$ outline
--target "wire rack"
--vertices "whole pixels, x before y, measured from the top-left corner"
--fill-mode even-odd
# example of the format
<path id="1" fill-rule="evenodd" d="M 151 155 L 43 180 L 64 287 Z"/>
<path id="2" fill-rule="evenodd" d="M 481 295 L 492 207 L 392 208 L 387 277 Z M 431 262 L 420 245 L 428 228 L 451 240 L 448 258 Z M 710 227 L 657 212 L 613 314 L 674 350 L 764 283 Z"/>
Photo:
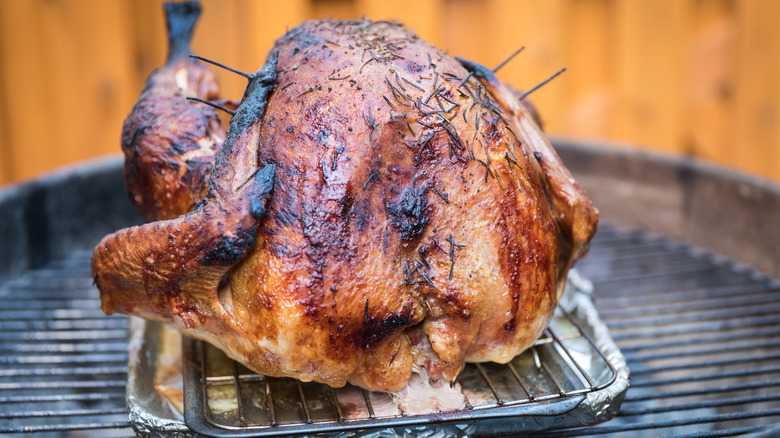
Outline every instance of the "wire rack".
<path id="1" fill-rule="evenodd" d="M 528 351 L 506 364 L 468 364 L 457 379 L 468 402 L 464 410 L 455 412 L 408 416 L 401 413 L 389 394 L 367 391 L 350 385 L 337 389 L 314 383 L 302 383 L 294 379 L 265 377 L 252 372 L 228 358 L 220 351 L 204 342 L 185 340 L 185 356 L 191 359 L 185 363 L 185 420 L 194 431 L 211 435 L 239 436 L 244 435 L 274 435 L 286 433 L 311 433 L 357 429 L 404 427 L 426 424 L 434 419 L 438 422 L 480 420 L 528 414 L 554 415 L 569 411 L 583 400 L 583 394 L 600 390 L 612 384 L 616 378 L 616 370 L 576 319 L 560 307 L 550 326 Z"/>

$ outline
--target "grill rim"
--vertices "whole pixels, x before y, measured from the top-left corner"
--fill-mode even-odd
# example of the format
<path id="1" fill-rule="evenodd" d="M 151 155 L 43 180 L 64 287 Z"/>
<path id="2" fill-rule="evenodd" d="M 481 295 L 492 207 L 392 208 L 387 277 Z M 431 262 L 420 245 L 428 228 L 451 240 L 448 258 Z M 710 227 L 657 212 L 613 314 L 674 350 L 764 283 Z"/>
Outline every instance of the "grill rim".
<path id="1" fill-rule="evenodd" d="M 571 172 L 611 225 L 630 228 L 672 238 L 677 241 L 708 250 L 737 262 L 747 269 L 752 269 L 780 280 L 780 246 L 773 243 L 780 241 L 780 202 L 780 184 L 767 179 L 698 158 L 679 156 L 644 150 L 630 144 L 550 136 L 553 146 Z"/>

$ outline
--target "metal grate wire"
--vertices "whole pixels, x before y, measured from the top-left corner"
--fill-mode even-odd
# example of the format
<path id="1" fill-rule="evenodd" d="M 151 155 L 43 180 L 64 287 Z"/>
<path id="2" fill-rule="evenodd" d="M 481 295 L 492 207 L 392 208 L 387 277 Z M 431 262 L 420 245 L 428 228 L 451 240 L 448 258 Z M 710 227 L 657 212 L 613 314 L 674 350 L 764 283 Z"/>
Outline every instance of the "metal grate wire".
<path id="1" fill-rule="evenodd" d="M 121 316 L 107 316 L 101 311 L 97 291 L 93 288 L 89 271 L 89 252 L 75 252 L 68 260 L 51 263 L 41 269 L 28 271 L 21 276 L 0 283 L 0 434 L 17 433 L 63 436 L 132 436 L 125 405 L 125 387 L 127 379 L 127 319 Z"/>
<path id="2" fill-rule="evenodd" d="M 617 418 L 599 426 L 550 432 L 542 436 L 557 437 L 604 435 L 615 437 L 687 436 L 694 437 L 725 436 L 748 436 L 761 437 L 780 436 L 780 340 L 780 286 L 777 281 L 723 258 L 662 237 L 611 227 L 602 227 L 597 236 L 591 254 L 577 266 L 594 284 L 597 309 L 623 352 L 631 371 L 631 385 Z"/>
<path id="3" fill-rule="evenodd" d="M 249 433 L 265 435 L 288 433 L 311 433 L 350 429 L 366 429 L 378 427 L 412 426 L 430 423 L 430 415 L 403 416 L 387 394 L 370 392 L 348 385 L 344 388 L 334 389 L 316 383 L 302 383 L 294 379 L 274 378 L 259 375 L 241 366 L 207 343 L 185 339 L 185 355 L 193 358 L 199 372 L 193 374 L 197 379 L 189 379 L 185 373 L 185 391 L 189 385 L 198 386 L 197 396 L 201 401 L 196 406 L 201 410 L 189 409 L 188 423 L 198 431 L 213 434 Z M 501 416 L 501 409 L 542 402 L 552 402 L 600 390 L 612 384 L 617 376 L 616 370 L 573 316 L 559 307 L 551 325 L 533 347 L 507 364 L 468 364 L 458 379 L 468 401 L 467 411 L 484 413 L 483 419 Z M 587 365 L 576 356 L 584 351 L 589 359 Z M 285 404 L 284 419 L 278 415 L 280 402 Z M 457 414 L 448 420 L 459 420 Z"/>

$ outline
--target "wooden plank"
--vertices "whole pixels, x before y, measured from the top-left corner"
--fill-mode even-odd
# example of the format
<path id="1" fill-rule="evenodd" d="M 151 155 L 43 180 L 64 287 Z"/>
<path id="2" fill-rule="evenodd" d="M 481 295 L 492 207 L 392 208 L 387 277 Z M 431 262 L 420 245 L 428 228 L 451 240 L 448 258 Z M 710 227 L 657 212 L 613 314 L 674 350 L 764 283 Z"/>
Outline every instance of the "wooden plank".
<path id="1" fill-rule="evenodd" d="M 118 151 L 122 122 L 137 96 L 137 91 L 129 89 L 133 82 L 130 33 L 129 22 L 126 17 L 128 11 L 123 3 L 98 0 L 65 0 L 58 2 L 47 2 L 42 11 L 47 43 L 51 50 L 49 57 L 53 70 L 57 72 L 49 98 L 57 110 L 54 125 L 57 133 L 58 165 L 78 161 L 93 156 Z"/>
<path id="2" fill-rule="evenodd" d="M 247 46 L 247 68 L 251 70 L 259 68 L 265 60 L 266 55 L 276 40 L 284 35 L 286 31 L 296 26 L 305 20 L 314 18 L 310 0 L 287 0 L 283 2 L 257 2 L 249 0 L 246 4 L 244 16 L 247 20 L 243 24 L 248 31 L 247 36 L 247 42 L 252 44 Z"/>
<path id="3" fill-rule="evenodd" d="M 776 150 L 780 144 L 780 136 L 778 135 L 780 112 L 778 107 L 780 67 L 780 42 L 778 38 L 778 23 L 780 19 L 780 3 L 773 0 L 753 0 L 737 2 L 738 36 L 737 83 L 735 100 L 736 110 L 734 142 L 729 150 L 728 160 L 739 168 L 762 175 L 778 177 Z"/>
<path id="4" fill-rule="evenodd" d="M 129 18 L 131 22 L 128 29 L 132 44 L 130 48 L 133 59 L 133 68 L 135 87 L 140 92 L 149 74 L 165 62 L 167 54 L 167 37 L 163 9 L 164 0 L 138 0 L 126 2 L 130 9 Z M 196 34 L 201 30 L 196 27 Z"/>
<path id="5" fill-rule="evenodd" d="M 321 19 L 330 18 L 346 20 L 358 18 L 362 15 L 362 11 L 360 11 L 355 7 L 353 0 L 315 0 L 311 2 L 311 11 L 313 19 Z"/>
<path id="6" fill-rule="evenodd" d="M 552 132 L 647 144 L 656 149 L 692 154 L 780 180 L 780 26 L 780 3 L 770 0 L 658 0 L 650 2 L 627 0 L 435 0 L 422 2 L 413 0 L 295 0 L 284 2 L 241 0 L 204 0 L 204 13 L 195 35 L 194 51 L 248 72 L 261 67 L 270 46 L 288 28 L 316 15 L 359 16 L 365 14 L 378 19 L 397 18 L 416 30 L 421 37 L 456 54 L 492 67 L 523 43 L 528 49 L 499 73 L 500 78 L 520 88 L 528 88 L 563 66 L 570 68 L 564 75 L 532 96 Z M 0 1 L 0 182 L 35 176 L 44 170 L 99 154 L 117 151 L 121 122 L 136 99 L 147 75 L 163 62 L 167 51 L 161 0 L 121 0 L 110 2 L 96 0 L 26 1 Z M 227 97 L 240 98 L 246 80 L 226 72 L 219 72 Z"/>
<path id="7" fill-rule="evenodd" d="M 244 12 L 239 7 L 239 2 L 235 0 L 220 1 L 214 0 L 204 0 L 202 13 L 198 29 L 194 36 L 193 50 L 200 55 L 217 61 L 243 71 L 254 71 L 261 65 L 264 54 L 249 54 L 246 48 L 246 41 L 250 32 L 245 26 L 237 24 L 237 18 Z M 227 98 L 240 99 L 246 84 L 246 79 L 232 73 L 219 69 L 218 73 L 222 95 Z"/>
<path id="8" fill-rule="evenodd" d="M 130 76 L 129 59 L 125 56 L 126 48 L 121 42 L 124 18 L 120 3 L 99 1 L 81 2 L 71 0 L 58 2 L 3 2 L 1 34 L 5 62 L 12 67 L 4 71 L 3 97 L 15 109 L 7 116 L 8 130 L 6 136 L 12 150 L 10 161 L 14 179 L 29 178 L 52 168 L 93 156 L 118 150 L 118 139 L 122 120 L 134 97 L 122 90 Z"/>
<path id="9" fill-rule="evenodd" d="M 561 113 L 555 115 L 559 120 L 560 131 L 568 135 L 590 138 L 603 138 L 607 135 L 614 111 L 615 91 L 612 86 L 613 76 L 612 66 L 614 61 L 611 51 L 615 30 L 612 13 L 612 2 L 608 0 L 568 0 L 564 8 L 562 49 L 563 63 L 568 69 L 566 73 L 566 80 L 556 85 L 562 87 L 565 94 L 565 103 Z"/>
<path id="10" fill-rule="evenodd" d="M 684 105 L 686 117 L 683 125 L 685 140 L 684 150 L 687 153 L 725 164 L 731 164 L 728 158 L 734 141 L 734 101 L 736 46 L 736 18 L 728 0 L 712 0 L 704 2 L 692 2 L 692 7 L 689 24 L 690 28 L 685 56 L 686 62 L 685 68 Z"/>
<path id="11" fill-rule="evenodd" d="M 491 37 L 484 31 L 489 18 L 488 10 L 481 2 L 472 0 L 455 0 L 447 3 L 441 14 L 444 24 L 441 30 L 442 36 L 439 47 L 445 50 L 451 55 L 457 55 L 477 62 L 486 63 L 492 59 L 487 58 L 487 50 Z"/>
<path id="12" fill-rule="evenodd" d="M 49 150 L 55 139 L 51 124 L 55 110 L 48 98 L 51 86 L 46 44 L 41 31 L 42 23 L 38 12 L 42 2 L 38 1 L 20 2 L 0 2 L 0 52 L 3 56 L 4 68 L 2 78 L 2 98 L 8 111 L 5 119 L 7 124 L 4 139 L 9 146 L 6 165 L 11 179 L 16 180 L 30 177 L 36 173 L 54 166 L 56 162 L 53 158 L 56 151 Z"/>
<path id="13" fill-rule="evenodd" d="M 0 187 L 12 181 L 11 167 L 12 155 L 10 138 L 9 133 L 10 126 L 7 121 L 9 114 L 9 107 L 11 102 L 6 99 L 0 98 Z M 5 96 L 4 89 L 6 82 L 4 79 L 6 69 L 10 68 L 10 65 L 6 62 L 6 58 L 3 54 L 3 50 L 2 41 L 0 41 L 0 92 L 0 96 Z M 5 7 L 5 3 L 0 3 L 0 17 L 6 15 Z"/>
<path id="14" fill-rule="evenodd" d="M 378 0 L 357 0 L 356 9 L 362 12 L 369 18 L 376 20 L 397 20 L 415 31 L 419 36 L 433 45 L 438 46 L 442 44 L 442 30 L 445 24 L 443 17 L 445 5 L 444 0 L 432 0 L 420 2 L 419 0 L 398 0 L 394 1 Z"/>
<path id="15" fill-rule="evenodd" d="M 563 23 L 565 0 L 550 0 L 541 2 L 532 0 L 487 0 L 485 7 L 488 13 L 485 32 L 490 38 L 481 50 L 486 53 L 481 61 L 489 66 L 495 66 L 518 48 L 524 45 L 526 50 L 499 72 L 500 78 L 520 89 L 527 90 L 544 80 L 564 66 L 564 61 L 561 48 L 564 40 Z M 529 97 L 530 100 L 536 105 L 549 132 L 559 132 L 562 124 L 559 115 L 562 111 L 565 96 L 564 92 L 568 79 L 565 73 Z"/>
<path id="16" fill-rule="evenodd" d="M 617 3 L 615 12 L 617 30 L 614 51 L 616 75 L 617 106 L 610 136 L 616 140 L 649 145 L 653 148 L 668 151 L 681 151 L 682 109 L 680 98 L 681 94 L 682 50 L 681 43 L 684 39 L 688 2 L 676 0 L 646 1 L 621 1 Z"/>

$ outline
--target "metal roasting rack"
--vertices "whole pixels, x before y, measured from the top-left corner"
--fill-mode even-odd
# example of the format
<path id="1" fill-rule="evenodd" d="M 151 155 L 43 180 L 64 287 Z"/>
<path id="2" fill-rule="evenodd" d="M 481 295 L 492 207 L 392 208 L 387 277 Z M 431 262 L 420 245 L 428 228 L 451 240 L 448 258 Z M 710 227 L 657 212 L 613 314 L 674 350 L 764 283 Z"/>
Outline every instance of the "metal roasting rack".
<path id="1" fill-rule="evenodd" d="M 532 348 L 505 365 L 493 364 L 468 364 L 457 380 L 469 402 L 466 409 L 454 413 L 406 416 L 399 412 L 388 394 L 371 392 L 351 386 L 335 389 L 320 384 L 302 383 L 294 379 L 265 377 L 252 372 L 226 357 L 222 352 L 204 342 L 185 339 L 184 357 L 185 420 L 195 432 L 217 436 L 275 436 L 281 434 L 305 434 L 354 430 L 382 429 L 423 425 L 435 421 L 443 423 L 505 418 L 521 415 L 558 415 L 569 411 L 584 401 L 582 395 L 608 387 L 617 379 L 617 371 L 588 334 L 570 313 L 559 307 L 550 326 Z M 375 408 L 376 403 L 382 404 L 383 410 Z"/>

